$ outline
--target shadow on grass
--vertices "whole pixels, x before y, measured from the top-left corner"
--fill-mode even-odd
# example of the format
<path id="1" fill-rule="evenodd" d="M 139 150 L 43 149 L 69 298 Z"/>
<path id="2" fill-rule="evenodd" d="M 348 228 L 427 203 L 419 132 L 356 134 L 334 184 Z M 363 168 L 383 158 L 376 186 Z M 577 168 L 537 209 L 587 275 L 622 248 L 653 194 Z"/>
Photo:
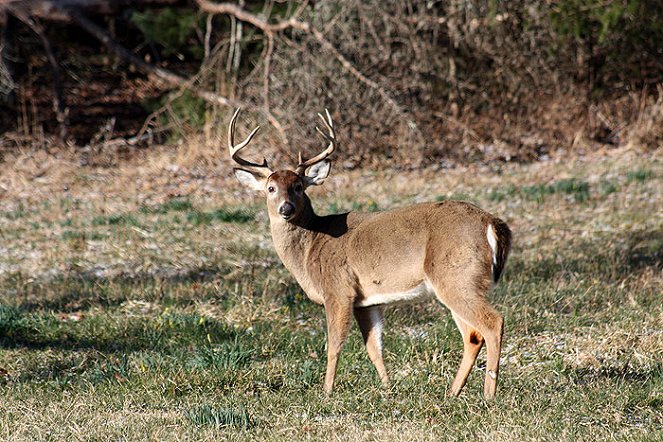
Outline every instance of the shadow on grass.
<path id="1" fill-rule="evenodd" d="M 574 369 L 568 374 L 574 383 L 582 385 L 591 383 L 602 380 L 614 380 L 627 382 L 644 383 L 662 379 L 663 377 L 663 363 L 659 362 L 652 367 L 638 370 L 627 363 L 620 367 L 614 366 L 602 367 L 598 369 L 594 368 L 580 368 Z"/>
<path id="2" fill-rule="evenodd" d="M 106 316 L 79 319 L 75 321 L 47 313 L 29 313 L 18 307 L 11 307 L 0 305 L 0 348 L 58 349 L 67 350 L 96 350 L 103 353 L 124 353 L 148 350 L 156 350 L 167 353 L 186 346 L 194 346 L 207 345 L 209 341 L 222 342 L 237 340 L 239 335 L 236 329 L 218 321 L 192 314 L 163 313 L 153 318 L 129 317 L 110 318 Z"/>
<path id="3" fill-rule="evenodd" d="M 72 272 L 46 280 L 34 280 L 29 275 L 17 273 L 4 277 L 0 282 L 0 302 L 15 305 L 26 311 L 43 311 L 74 312 L 95 307 L 116 307 L 129 300 L 158 301 L 166 305 L 187 305 L 197 301 L 208 299 L 223 300 L 237 284 L 243 287 L 249 285 L 262 286 L 268 270 L 274 263 L 263 261 L 257 262 L 249 262 L 243 267 L 212 264 L 181 271 L 166 271 L 123 273 L 111 277 L 99 276 L 90 271 Z"/>
<path id="4" fill-rule="evenodd" d="M 600 278 L 606 282 L 610 283 L 622 280 L 628 275 L 648 268 L 663 269 L 663 229 L 653 231 L 640 231 L 625 233 L 626 238 L 621 237 L 622 243 L 615 243 L 614 236 L 588 241 L 576 241 L 570 244 L 568 249 L 559 250 L 557 254 L 546 256 L 538 260 L 525 262 L 516 258 L 507 264 L 512 275 L 517 275 L 526 279 L 547 281 L 562 276 L 580 275 L 584 277 Z"/>

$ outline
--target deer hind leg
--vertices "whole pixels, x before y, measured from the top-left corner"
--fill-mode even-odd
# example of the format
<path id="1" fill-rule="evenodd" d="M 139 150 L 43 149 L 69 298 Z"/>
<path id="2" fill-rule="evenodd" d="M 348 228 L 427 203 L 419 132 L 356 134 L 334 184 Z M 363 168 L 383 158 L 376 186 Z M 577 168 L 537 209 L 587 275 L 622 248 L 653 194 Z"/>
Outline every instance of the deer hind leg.
<path id="1" fill-rule="evenodd" d="M 340 351 L 347 337 L 350 325 L 352 310 L 352 306 L 338 303 L 326 302 L 325 307 L 328 332 L 327 367 L 324 385 L 324 392 L 329 395 L 333 388 Z"/>
<path id="2" fill-rule="evenodd" d="M 484 293 L 471 286 L 462 288 L 445 286 L 443 282 L 431 281 L 438 299 L 450 309 L 455 317 L 459 318 L 469 327 L 476 330 L 484 339 L 487 351 L 486 376 L 484 386 L 484 397 L 488 399 L 493 398 L 496 392 L 497 381 L 499 370 L 499 362 L 503 331 L 503 317 L 486 301 Z M 465 354 L 457 378 L 464 372 Z M 452 393 L 457 384 L 455 379 L 452 388 Z"/>
<path id="3" fill-rule="evenodd" d="M 483 336 L 474 328 L 470 326 L 462 319 L 452 312 L 452 315 L 463 337 L 464 351 L 461 363 L 457 373 L 451 385 L 449 395 L 458 396 L 465 384 L 481 348 L 484 342 Z"/>
<path id="4" fill-rule="evenodd" d="M 381 307 L 376 307 L 354 308 L 354 314 L 363 337 L 367 352 L 377 371 L 383 385 L 387 385 L 389 380 L 384 363 L 382 352 L 382 338 L 383 316 Z"/>
<path id="5" fill-rule="evenodd" d="M 486 376 L 484 386 L 484 397 L 491 400 L 495 395 L 496 391 L 503 334 L 503 317 L 489 306 L 491 314 L 487 322 L 486 329 L 491 331 L 488 333 L 484 332 L 484 336 L 486 340 L 487 353 L 486 372 Z"/>

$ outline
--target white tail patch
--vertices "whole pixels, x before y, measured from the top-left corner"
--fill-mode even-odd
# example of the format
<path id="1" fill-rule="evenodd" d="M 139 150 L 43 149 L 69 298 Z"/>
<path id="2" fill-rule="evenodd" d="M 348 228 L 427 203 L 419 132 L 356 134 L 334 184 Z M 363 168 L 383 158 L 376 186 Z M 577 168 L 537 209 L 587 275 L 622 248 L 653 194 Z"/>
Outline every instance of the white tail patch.
<path id="1" fill-rule="evenodd" d="M 487 239 L 492 251 L 493 261 L 493 265 L 497 265 L 497 238 L 496 233 L 492 224 L 489 224 L 487 228 L 487 234 L 486 232 Z"/>

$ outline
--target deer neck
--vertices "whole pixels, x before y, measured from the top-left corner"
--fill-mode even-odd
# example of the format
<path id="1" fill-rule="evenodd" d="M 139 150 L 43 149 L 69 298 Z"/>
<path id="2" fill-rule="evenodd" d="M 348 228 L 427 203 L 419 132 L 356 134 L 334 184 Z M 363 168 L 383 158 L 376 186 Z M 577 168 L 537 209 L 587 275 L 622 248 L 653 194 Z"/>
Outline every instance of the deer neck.
<path id="1" fill-rule="evenodd" d="M 303 261 L 306 252 L 310 247 L 316 233 L 313 227 L 318 223 L 319 217 L 315 214 L 309 201 L 307 201 L 305 206 L 297 219 L 289 222 L 284 220 L 277 214 L 270 213 L 270 227 L 273 241 L 277 253 L 288 269 L 299 261 Z"/>
<path id="2" fill-rule="evenodd" d="M 312 300 L 321 304 L 321 299 L 318 289 L 310 278 L 307 269 L 307 261 L 314 242 L 320 233 L 317 227 L 320 223 L 320 217 L 314 212 L 308 200 L 306 206 L 296 220 L 289 222 L 285 221 L 277 214 L 270 213 L 270 228 L 275 249 L 279 257 L 285 266 Z"/>

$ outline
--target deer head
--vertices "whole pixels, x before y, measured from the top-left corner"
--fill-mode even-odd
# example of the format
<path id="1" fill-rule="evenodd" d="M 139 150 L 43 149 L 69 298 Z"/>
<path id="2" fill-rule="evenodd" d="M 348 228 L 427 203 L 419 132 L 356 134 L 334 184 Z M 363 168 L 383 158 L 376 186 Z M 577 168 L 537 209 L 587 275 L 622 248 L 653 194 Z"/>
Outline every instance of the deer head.
<path id="1" fill-rule="evenodd" d="M 306 211 L 310 209 L 310 201 L 305 193 L 307 186 L 322 184 L 329 174 L 332 162 L 327 158 L 335 151 L 336 141 L 333 124 L 329 111 L 325 110 L 326 118 L 318 114 L 328 133 L 323 132 L 319 127 L 315 128 L 329 143 L 326 149 L 319 154 L 305 161 L 300 151 L 298 158 L 298 164 L 294 170 L 282 170 L 272 171 L 264 157 L 261 164 L 251 162 L 239 157 L 239 151 L 248 145 L 261 126 L 256 127 L 242 143 L 235 145 L 234 136 L 236 120 L 240 110 L 238 109 L 234 114 L 229 125 L 228 138 L 229 149 L 232 160 L 238 164 L 233 171 L 240 182 L 251 189 L 265 193 L 270 219 L 274 220 L 279 218 L 287 222 L 294 222 Z"/>

